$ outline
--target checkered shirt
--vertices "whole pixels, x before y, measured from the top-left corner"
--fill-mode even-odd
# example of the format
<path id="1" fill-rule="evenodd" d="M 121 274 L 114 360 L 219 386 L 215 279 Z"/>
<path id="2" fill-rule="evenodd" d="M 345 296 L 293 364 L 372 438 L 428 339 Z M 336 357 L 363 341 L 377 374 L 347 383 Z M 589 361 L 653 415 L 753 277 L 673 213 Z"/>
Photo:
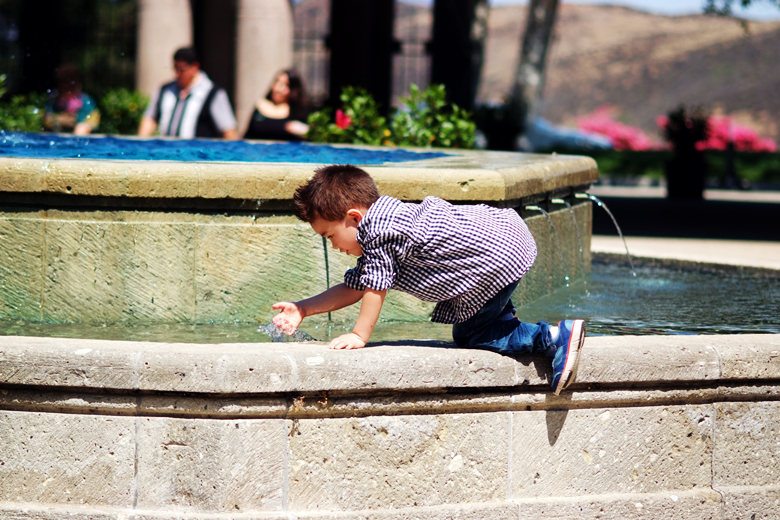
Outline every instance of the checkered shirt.
<path id="1" fill-rule="evenodd" d="M 486 205 L 453 205 L 437 197 L 427 197 L 420 203 L 405 203 L 388 196 L 382 196 L 371 206 L 358 226 L 357 240 L 364 250 L 356 265 L 345 273 L 345 285 L 357 290 L 371 288 L 375 290 L 397 289 L 427 301 L 438 302 L 431 317 L 432 321 L 442 323 L 458 323 L 468 319 L 505 286 L 520 279 L 531 268 L 537 253 L 536 244 L 527 226 L 515 210 L 494 208 Z"/>

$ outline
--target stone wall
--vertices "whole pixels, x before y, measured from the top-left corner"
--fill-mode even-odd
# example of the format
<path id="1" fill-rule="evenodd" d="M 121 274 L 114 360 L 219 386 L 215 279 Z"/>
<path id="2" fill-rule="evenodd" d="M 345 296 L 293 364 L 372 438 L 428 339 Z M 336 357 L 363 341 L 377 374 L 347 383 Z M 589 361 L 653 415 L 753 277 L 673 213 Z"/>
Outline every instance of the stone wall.
<path id="1" fill-rule="evenodd" d="M 48 323 L 218 323 L 253 322 L 277 301 L 300 298 L 322 291 L 326 286 L 325 254 L 321 238 L 290 214 L 293 191 L 310 177 L 316 165 L 301 163 L 203 163 L 168 161 L 121 161 L 0 157 L 0 320 Z M 516 303 L 531 301 L 581 275 L 590 266 L 591 203 L 574 197 L 598 177 L 595 161 L 586 157 L 457 150 L 437 158 L 366 167 L 382 193 L 413 202 L 432 194 L 457 203 L 483 203 L 516 208 L 527 217 L 540 251 L 536 265 L 516 293 Z M 389 296 L 382 317 L 392 320 L 425 319 L 432 307 L 398 292 Z M 333 252 L 329 255 L 330 281 L 338 284 L 354 259 Z M 529 204 L 544 206 L 550 213 L 549 219 L 537 211 L 525 211 Z M 566 197 L 566 203 L 551 204 L 550 198 Z"/>
<path id="2" fill-rule="evenodd" d="M 0 320 L 20 320 L 42 323 L 114 323 L 119 322 L 164 323 L 168 322 L 211 323 L 254 322 L 257 317 L 267 315 L 273 302 L 300 298 L 320 292 L 326 288 L 326 263 L 322 240 L 309 226 L 288 215 L 227 215 L 117 210 L 37 210 L 7 209 L 0 214 Z M 538 214 L 527 219 L 541 252 L 534 268 L 517 292 L 516 302 L 531 301 L 581 275 L 590 264 L 591 205 L 588 201 L 571 210 L 563 208 L 553 212 L 549 220 Z M 407 295 L 391 291 L 382 318 L 392 320 L 426 320 L 433 307 Z M 341 283 L 345 269 L 354 266 L 355 258 L 338 253 L 327 245 L 331 284 Z"/>
<path id="3" fill-rule="evenodd" d="M 703 519 L 775 519 L 780 511 L 780 340 L 771 334 L 734 336 L 592 337 L 586 343 L 577 383 L 557 398 L 548 391 L 545 361 L 532 358 L 513 359 L 485 351 L 447 348 L 434 342 L 405 346 L 376 345 L 359 351 L 329 351 L 322 343 L 190 345 L 15 337 L 0 337 L 0 517 L 16 519 L 193 519 L 212 518 L 313 519 L 534 519 L 538 518 Z"/>

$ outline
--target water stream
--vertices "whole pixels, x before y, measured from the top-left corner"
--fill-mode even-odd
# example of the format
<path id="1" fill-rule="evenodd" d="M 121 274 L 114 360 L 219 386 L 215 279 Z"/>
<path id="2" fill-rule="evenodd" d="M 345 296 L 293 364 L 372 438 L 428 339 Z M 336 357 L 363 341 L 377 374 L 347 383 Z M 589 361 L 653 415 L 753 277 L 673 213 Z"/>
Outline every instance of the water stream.
<path id="1" fill-rule="evenodd" d="M 588 193 L 581 194 L 577 193 L 575 197 L 582 198 L 587 198 L 596 203 L 599 207 L 603 208 L 611 219 L 624 246 L 629 264 L 631 268 L 631 273 L 636 277 L 636 271 L 624 236 L 615 216 L 613 214 L 602 200 L 596 196 Z"/>

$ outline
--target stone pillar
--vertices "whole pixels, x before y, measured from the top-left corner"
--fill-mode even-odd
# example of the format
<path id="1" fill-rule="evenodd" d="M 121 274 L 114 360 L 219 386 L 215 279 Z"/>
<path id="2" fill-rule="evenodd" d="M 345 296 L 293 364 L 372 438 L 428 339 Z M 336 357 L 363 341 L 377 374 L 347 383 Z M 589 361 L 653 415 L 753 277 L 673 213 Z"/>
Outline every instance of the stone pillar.
<path id="1" fill-rule="evenodd" d="M 136 89 L 150 96 L 163 82 L 172 80 L 174 76 L 172 68 L 172 56 L 176 49 L 192 44 L 193 24 L 189 0 L 138 0 L 138 26 L 136 76 Z"/>
<path id="2" fill-rule="evenodd" d="M 277 70 L 291 67 L 293 60 L 293 16 L 290 0 L 239 0 L 238 7 L 235 92 L 234 101 L 239 132 L 243 133 L 257 98 L 265 94 Z"/>

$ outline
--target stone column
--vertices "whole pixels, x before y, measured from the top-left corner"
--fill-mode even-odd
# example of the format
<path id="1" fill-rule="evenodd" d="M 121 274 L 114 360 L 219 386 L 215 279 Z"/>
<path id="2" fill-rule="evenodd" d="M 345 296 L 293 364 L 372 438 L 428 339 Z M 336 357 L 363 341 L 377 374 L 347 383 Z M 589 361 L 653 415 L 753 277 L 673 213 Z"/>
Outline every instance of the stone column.
<path id="1" fill-rule="evenodd" d="M 138 0 L 138 26 L 136 76 L 136 89 L 151 96 L 162 83 L 173 79 L 172 56 L 176 49 L 192 44 L 193 24 L 189 0 Z"/>
<path id="2" fill-rule="evenodd" d="M 257 98 L 265 94 L 273 77 L 278 70 L 291 67 L 293 60 L 293 13 L 289 0 L 239 0 L 238 7 L 236 61 L 236 74 L 234 102 L 239 132 L 244 132 L 254 104 Z"/>

